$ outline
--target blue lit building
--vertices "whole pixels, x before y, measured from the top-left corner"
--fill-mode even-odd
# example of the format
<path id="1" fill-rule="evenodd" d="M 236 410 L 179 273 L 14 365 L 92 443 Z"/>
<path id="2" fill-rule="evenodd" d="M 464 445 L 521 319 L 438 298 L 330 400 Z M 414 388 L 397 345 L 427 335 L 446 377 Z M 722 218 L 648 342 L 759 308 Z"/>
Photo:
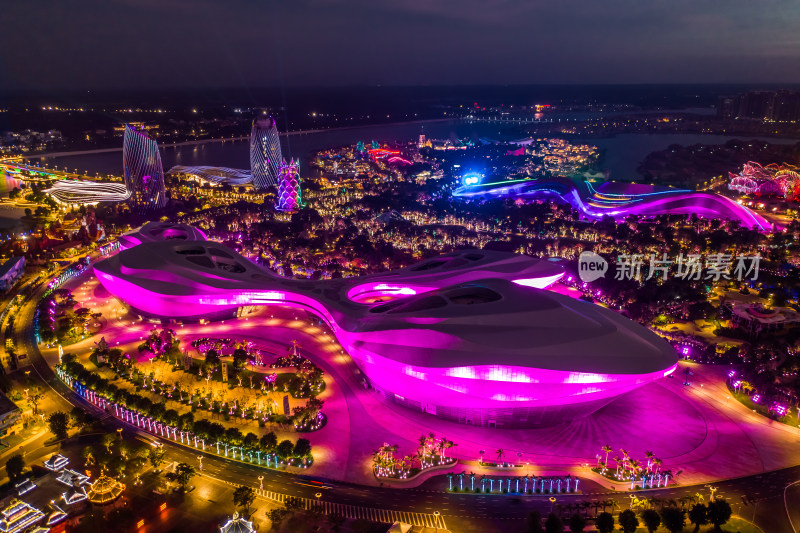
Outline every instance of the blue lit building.
<path id="1" fill-rule="evenodd" d="M 156 140 L 148 136 L 146 132 L 139 130 L 127 125 L 124 132 L 123 147 L 123 169 L 125 186 L 131 194 L 129 201 L 133 211 L 141 213 L 149 212 L 163 208 L 166 204 L 166 198 L 163 169 L 160 154 Z"/>
<path id="2" fill-rule="evenodd" d="M 250 157 L 252 178 L 254 187 L 258 189 L 262 189 L 272 185 L 276 185 L 283 158 L 276 124 L 274 118 L 270 117 L 266 119 L 255 120 L 252 126 L 250 144 Z"/>

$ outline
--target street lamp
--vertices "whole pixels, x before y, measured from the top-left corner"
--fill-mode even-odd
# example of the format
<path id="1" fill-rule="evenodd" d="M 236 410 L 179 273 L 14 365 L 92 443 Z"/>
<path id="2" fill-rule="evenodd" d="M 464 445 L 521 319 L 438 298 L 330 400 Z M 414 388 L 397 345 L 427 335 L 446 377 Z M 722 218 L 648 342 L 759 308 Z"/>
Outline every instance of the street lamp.
<path id="1" fill-rule="evenodd" d="M 549 512 L 553 513 L 554 509 L 554 505 L 557 500 L 556 499 L 556 498 L 551 496 L 549 499 L 549 500 L 551 504 L 551 511 Z"/>
<path id="2" fill-rule="evenodd" d="M 264 477 L 263 475 L 259 475 L 258 478 L 260 485 L 259 490 L 263 490 L 263 481 Z"/>
<path id="3" fill-rule="evenodd" d="M 715 487 L 709 484 L 705 484 L 704 487 L 709 489 L 710 493 L 709 501 L 714 501 L 715 499 L 715 494 L 719 487 Z"/>
<path id="4" fill-rule="evenodd" d="M 198 455 L 197 458 L 199 462 L 199 469 L 201 472 L 203 468 L 202 459 L 203 459 L 202 455 Z"/>

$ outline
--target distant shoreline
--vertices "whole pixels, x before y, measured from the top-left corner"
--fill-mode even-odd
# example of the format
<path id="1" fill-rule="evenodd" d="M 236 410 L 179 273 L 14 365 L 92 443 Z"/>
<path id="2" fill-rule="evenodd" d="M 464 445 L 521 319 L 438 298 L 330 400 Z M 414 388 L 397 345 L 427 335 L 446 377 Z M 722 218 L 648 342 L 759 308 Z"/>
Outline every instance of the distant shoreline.
<path id="1" fill-rule="evenodd" d="M 444 122 L 458 120 L 453 118 L 444 118 L 440 119 L 427 119 L 411 121 L 346 126 L 334 128 L 307 130 L 302 130 L 280 133 L 280 136 L 290 136 L 312 134 L 345 130 L 378 127 Z M 50 152 L 21 156 L 25 159 L 39 159 L 45 157 L 65 157 L 77 155 L 87 155 L 104 153 L 121 152 L 123 147 L 119 147 L 95 149 L 89 150 L 68 151 L 62 152 Z M 159 145 L 160 148 L 174 148 L 178 147 L 214 143 L 232 142 L 245 140 L 249 140 L 250 136 L 241 136 L 237 137 L 212 139 L 204 139 Z"/>

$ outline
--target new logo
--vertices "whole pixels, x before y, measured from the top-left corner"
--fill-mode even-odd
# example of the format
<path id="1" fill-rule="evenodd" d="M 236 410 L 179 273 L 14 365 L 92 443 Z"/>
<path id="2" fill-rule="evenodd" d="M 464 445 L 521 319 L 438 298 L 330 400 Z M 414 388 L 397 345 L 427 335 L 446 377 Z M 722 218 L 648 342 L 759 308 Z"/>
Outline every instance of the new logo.
<path id="1" fill-rule="evenodd" d="M 583 251 L 579 257 L 578 273 L 581 280 L 585 282 L 592 282 L 604 276 L 608 269 L 608 263 L 602 256 L 590 251 Z"/>

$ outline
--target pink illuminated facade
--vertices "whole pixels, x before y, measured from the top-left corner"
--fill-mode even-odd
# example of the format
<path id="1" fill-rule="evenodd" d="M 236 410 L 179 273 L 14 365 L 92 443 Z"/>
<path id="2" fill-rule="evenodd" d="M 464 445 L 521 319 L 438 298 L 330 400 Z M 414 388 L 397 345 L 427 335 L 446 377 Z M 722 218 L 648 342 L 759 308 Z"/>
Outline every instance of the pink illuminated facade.
<path id="1" fill-rule="evenodd" d="M 154 316 L 195 318 L 233 314 L 238 307 L 250 305 L 280 305 L 308 311 L 324 321 L 367 378 L 370 385 L 391 402 L 467 424 L 510 428 L 551 424 L 590 413 L 624 393 L 673 372 L 678 358 L 669 344 L 645 328 L 607 309 L 538 288 L 554 282 L 563 274 L 559 266 L 527 256 L 482 250 L 463 251 L 432 258 L 402 270 L 358 278 L 319 281 L 283 279 L 256 265 L 217 242 L 174 240 L 143 242 L 95 265 L 95 273 L 102 284 L 113 294 L 143 312 Z"/>
<path id="2" fill-rule="evenodd" d="M 169 240 L 190 241 L 206 241 L 206 235 L 199 229 L 193 226 L 182 224 L 167 222 L 148 222 L 140 228 L 134 231 L 121 235 L 118 240 L 122 249 L 130 248 L 146 242 L 156 242 Z"/>

